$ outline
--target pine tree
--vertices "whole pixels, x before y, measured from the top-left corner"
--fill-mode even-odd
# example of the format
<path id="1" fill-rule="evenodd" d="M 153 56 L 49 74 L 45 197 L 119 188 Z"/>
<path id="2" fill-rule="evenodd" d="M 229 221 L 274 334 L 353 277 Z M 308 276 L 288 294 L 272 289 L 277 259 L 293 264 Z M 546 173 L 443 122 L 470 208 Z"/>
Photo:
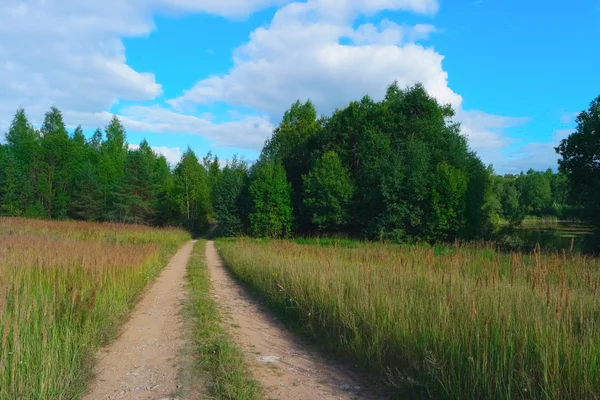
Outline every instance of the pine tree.
<path id="1" fill-rule="evenodd" d="M 175 187 L 174 178 L 169 165 L 165 157 L 161 155 L 157 158 L 154 169 L 155 183 L 154 189 L 156 198 L 154 206 L 154 217 L 153 224 L 160 226 L 175 225 L 177 221 L 181 220 L 179 208 L 175 196 Z"/>
<path id="2" fill-rule="evenodd" d="M 18 189 L 20 179 L 16 161 L 12 153 L 4 146 L 0 146 L 0 214 L 7 216 L 18 216 L 23 215 L 24 211 L 20 202 Z"/>
<path id="3" fill-rule="evenodd" d="M 249 189 L 251 208 L 249 216 L 251 233 L 255 236 L 262 237 L 288 237 L 292 232 L 292 192 L 291 185 L 287 182 L 285 171 L 282 165 L 273 161 L 263 161 L 254 166 L 253 172 Z"/>
<path id="4" fill-rule="evenodd" d="M 234 236 L 241 235 L 244 231 L 244 211 L 242 201 L 243 192 L 248 176 L 248 169 L 246 163 L 235 158 L 224 168 L 213 194 L 213 200 L 215 217 L 219 225 L 219 233 L 225 236 Z"/>
<path id="5" fill-rule="evenodd" d="M 126 140 L 126 132 L 119 119 L 114 115 L 112 119 L 105 129 L 106 139 L 102 142 L 99 155 L 98 170 L 98 175 L 103 193 L 103 213 L 106 219 L 112 221 L 117 221 L 121 219 L 123 212 L 117 198 L 119 193 L 123 193 L 126 189 L 122 187 L 125 174 L 125 165 L 127 160 L 128 148 Z"/>
<path id="6" fill-rule="evenodd" d="M 41 159 L 40 178 L 38 182 L 38 196 L 48 218 L 66 218 L 69 205 L 69 186 L 72 182 L 73 160 L 72 144 L 64 124 L 61 112 L 53 106 L 45 116 L 41 131 L 42 136 L 40 141 L 41 149 Z"/>
<path id="7" fill-rule="evenodd" d="M 116 195 L 115 203 L 116 207 L 113 211 L 117 213 L 116 219 L 121 222 L 134 223 L 149 223 L 153 220 L 154 189 L 153 184 L 154 166 L 156 157 L 145 139 L 141 144 L 138 150 L 128 152 L 125 168 L 125 175 L 122 183 Z"/>
<path id="8" fill-rule="evenodd" d="M 9 130 L 6 136 L 7 143 L 6 148 L 7 154 L 11 155 L 14 165 L 15 189 L 17 193 L 17 201 L 12 205 L 22 213 L 34 206 L 36 202 L 34 188 L 36 187 L 39 173 L 39 158 L 40 154 L 39 143 L 39 136 L 29 122 L 23 108 L 19 108 L 15 114 Z"/>
<path id="9" fill-rule="evenodd" d="M 75 176 L 72 193 L 70 208 L 70 214 L 73 218 L 88 221 L 97 221 L 101 219 L 102 215 L 103 192 L 94 167 L 90 160 L 86 160 L 83 164 L 78 172 Z"/>

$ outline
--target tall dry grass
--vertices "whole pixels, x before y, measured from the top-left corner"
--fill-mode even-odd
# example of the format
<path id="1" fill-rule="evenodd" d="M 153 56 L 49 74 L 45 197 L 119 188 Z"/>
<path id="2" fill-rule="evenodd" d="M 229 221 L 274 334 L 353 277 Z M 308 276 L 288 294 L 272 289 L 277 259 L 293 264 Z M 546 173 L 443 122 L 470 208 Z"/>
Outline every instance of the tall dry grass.
<path id="1" fill-rule="evenodd" d="M 236 241 L 217 241 L 218 248 L 226 264 L 240 279 L 253 287 L 274 307 L 303 330 L 380 377 L 384 377 L 394 393 L 408 398 L 487 399 L 599 399 L 600 394 L 600 260 L 566 253 L 546 255 L 537 250 L 531 254 L 504 254 L 487 245 L 460 245 L 434 248 L 370 243 L 344 247 L 305 245 L 284 241 L 260 241 L 241 239 Z"/>
<path id="2" fill-rule="evenodd" d="M 158 230 L 145 227 L 73 222 L 56 222 L 0 218 L 0 399 L 50 399 L 77 398 L 85 389 L 85 384 L 90 372 L 92 357 L 98 348 L 112 337 L 131 309 L 138 295 L 152 278 L 165 266 L 168 258 L 190 235 L 180 230 Z"/>

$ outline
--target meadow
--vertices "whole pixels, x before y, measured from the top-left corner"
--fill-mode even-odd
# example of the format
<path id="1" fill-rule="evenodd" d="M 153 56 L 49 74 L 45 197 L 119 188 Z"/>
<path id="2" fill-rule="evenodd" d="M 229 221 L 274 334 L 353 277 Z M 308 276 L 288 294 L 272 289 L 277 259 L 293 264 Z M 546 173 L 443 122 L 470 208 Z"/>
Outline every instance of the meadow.
<path id="1" fill-rule="evenodd" d="M 0 399 L 56 399 L 77 398 L 84 392 L 93 367 L 93 356 L 99 347 L 111 340 L 133 307 L 140 293 L 167 263 L 169 258 L 183 242 L 189 239 L 189 234 L 179 229 L 154 229 L 142 226 L 80 222 L 55 222 L 0 217 Z"/>
<path id="2" fill-rule="evenodd" d="M 599 399 L 600 393 L 600 260 L 565 251 L 552 254 L 542 253 L 539 248 L 530 253 L 501 253 L 491 244 L 459 244 L 435 247 L 334 241 L 322 245 L 281 241 L 231 239 L 217 241 L 217 247 L 227 266 L 241 281 L 247 284 L 293 326 L 365 370 L 373 377 L 383 382 L 389 393 L 398 398 L 479 399 Z"/>

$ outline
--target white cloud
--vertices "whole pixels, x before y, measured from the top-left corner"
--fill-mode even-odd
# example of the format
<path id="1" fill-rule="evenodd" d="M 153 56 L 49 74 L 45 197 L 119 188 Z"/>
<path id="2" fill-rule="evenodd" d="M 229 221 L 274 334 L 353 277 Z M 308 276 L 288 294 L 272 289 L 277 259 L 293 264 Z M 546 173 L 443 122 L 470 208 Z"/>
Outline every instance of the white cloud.
<path id="1" fill-rule="evenodd" d="M 483 154 L 496 152 L 503 149 L 516 140 L 505 135 L 504 130 L 514 127 L 520 126 L 528 122 L 531 119 L 523 117 L 510 117 L 493 115 L 480 111 L 458 109 L 456 119 L 461 122 L 462 132 L 468 137 L 470 146 L 479 153 Z"/>
<path id="2" fill-rule="evenodd" d="M 219 0 L 154 0 L 154 3 L 158 5 L 158 9 L 164 9 L 178 13 L 185 12 L 199 12 L 235 18 L 245 17 L 256 11 L 269 7 L 276 6 L 280 6 L 289 2 L 291 0 Z"/>
<path id="3" fill-rule="evenodd" d="M 179 147 L 171 148 L 164 146 L 151 146 L 156 153 L 161 154 L 165 157 L 170 164 L 175 165 L 179 162 L 183 153 Z"/>
<path id="4" fill-rule="evenodd" d="M 250 41 L 235 51 L 233 68 L 226 75 L 209 77 L 200 81 L 182 96 L 169 102 L 182 110 L 191 104 L 207 104 L 218 100 L 237 106 L 250 107 L 270 114 L 275 122 L 295 99 L 311 99 L 321 113 L 328 113 L 352 100 L 358 99 L 367 93 L 376 99 L 382 98 L 388 85 L 396 79 L 401 87 L 421 81 L 427 90 L 444 103 L 450 103 L 457 107 L 462 103 L 462 98 L 448 87 L 447 74 L 442 67 L 443 56 L 431 49 L 413 42 L 436 30 L 431 25 L 403 26 L 384 20 L 377 26 L 368 23 L 353 30 L 352 24 L 358 15 L 389 9 L 401 9 L 429 13 L 437 11 L 437 2 L 428 0 L 396 1 L 352 1 L 310 0 L 305 3 L 292 3 L 278 10 L 269 26 L 256 29 L 250 36 Z M 355 45 L 339 44 L 345 38 L 351 39 Z M 332 12 L 334 2 L 339 11 Z"/>
<path id="5" fill-rule="evenodd" d="M 561 129 L 548 136 L 546 141 L 540 141 L 525 143 L 520 147 L 490 156 L 494 161 L 494 167 L 497 172 L 504 173 L 514 173 L 525 172 L 531 168 L 535 170 L 545 170 L 548 168 L 557 169 L 557 160 L 560 159 L 560 155 L 556 153 L 555 148 L 559 145 L 561 140 L 566 138 L 575 130 L 571 129 Z"/>
<path id="6" fill-rule="evenodd" d="M 331 0 L 310 0 L 305 3 L 292 3 L 278 11 L 269 26 L 256 29 L 250 36 L 249 42 L 239 47 L 234 54 L 234 65 L 226 74 L 203 79 L 181 96 L 170 101 L 171 105 L 180 110 L 221 101 L 237 106 L 248 107 L 268 113 L 272 121 L 277 122 L 288 107 L 297 99 L 304 100 L 311 99 L 320 113 L 327 113 L 367 94 L 376 100 L 383 98 L 386 87 L 396 79 L 401 87 L 422 81 L 427 91 L 441 102 L 452 104 L 457 111 L 456 120 L 462 123 L 462 132 L 469 138 L 470 145 L 481 155 L 485 162 L 497 162 L 500 152 L 516 141 L 505 134 L 504 130 L 525 124 L 529 119 L 492 115 L 484 112 L 462 109 L 462 97 L 449 88 L 447 72 L 442 67 L 443 55 L 416 42 L 439 30 L 425 23 L 407 27 L 385 19 L 377 23 L 368 23 L 352 28 L 357 15 L 379 11 L 385 8 L 403 9 L 425 13 L 435 13 L 438 3 L 397 1 L 357 2 L 345 1 L 341 13 L 330 13 Z"/>
<path id="7" fill-rule="evenodd" d="M 285 4 L 288 0 L 115 0 L 3 0 L 0 13 L 0 119 L 0 131 L 5 131 L 16 108 L 20 106 L 25 107 L 33 122 L 40 123 L 45 113 L 52 104 L 66 113 L 95 114 L 105 112 L 119 99 L 137 101 L 154 99 L 162 93 L 162 88 L 151 72 L 137 71 L 128 66 L 121 38 L 147 35 L 154 29 L 153 14 L 160 13 L 178 14 L 185 13 L 208 13 L 231 17 L 243 17 L 263 7 Z"/>
<path id="8" fill-rule="evenodd" d="M 565 113 L 561 114 L 560 118 L 560 122 L 563 123 L 567 124 L 568 123 L 572 123 L 579 114 L 581 112 L 573 112 L 571 113 Z"/>
<path id="9" fill-rule="evenodd" d="M 554 149 L 558 143 L 550 142 L 530 142 L 519 148 L 504 153 L 499 156 L 494 163 L 494 168 L 496 172 L 503 173 L 511 173 L 516 174 L 521 172 L 525 172 L 531 168 L 535 170 L 545 170 L 549 168 L 556 169 L 559 156 Z"/>
<path id="10" fill-rule="evenodd" d="M 213 145 L 223 147 L 239 147 L 257 151 L 261 149 L 265 140 L 271 136 L 274 127 L 266 117 L 258 116 L 246 116 L 240 119 L 219 123 L 214 123 L 209 119 L 188 115 L 181 114 L 158 106 L 134 106 L 122 110 L 120 117 L 125 127 L 129 130 L 143 132 L 182 133 L 197 134 L 207 138 L 212 141 Z"/>
<path id="11" fill-rule="evenodd" d="M 232 119 L 226 122 L 218 123 L 214 122 L 214 117 L 208 113 L 204 113 L 199 116 L 182 114 L 157 105 L 152 106 L 134 106 L 123 108 L 118 116 L 127 131 L 147 133 L 145 132 L 188 134 L 200 135 L 210 140 L 215 147 L 237 147 L 255 151 L 260 151 L 266 139 L 270 137 L 275 127 L 266 116 L 235 115 Z M 73 128 L 79 125 L 90 127 L 105 127 L 114 115 L 108 112 L 89 113 L 74 112 L 63 113 L 68 128 Z"/>
<path id="12" fill-rule="evenodd" d="M 166 160 L 173 166 L 177 164 L 180 160 L 183 153 L 179 147 L 172 148 L 165 146 L 151 146 L 152 150 L 156 153 L 165 156 Z M 136 150 L 139 149 L 139 145 L 135 144 L 129 144 L 129 148 L 132 150 Z"/>
<path id="13" fill-rule="evenodd" d="M 112 116 L 106 111 L 119 99 L 137 101 L 154 99 L 162 93 L 162 88 L 151 72 L 135 71 L 127 63 L 121 38 L 148 35 L 154 28 L 153 15 L 157 13 L 175 14 L 205 12 L 231 17 L 242 17 L 264 7 L 286 5 L 278 10 L 269 26 L 257 28 L 251 35 L 248 42 L 237 49 L 233 56 L 234 65 L 228 73 L 203 79 L 180 97 L 170 102 L 181 111 L 220 101 L 256 110 L 261 116 L 234 116 L 231 121 L 217 124 L 210 115 L 191 116 L 159 106 L 135 106 L 121 110 L 123 123 L 129 131 L 197 134 L 207 137 L 217 146 L 230 146 L 259 150 L 285 110 L 297 99 L 311 99 L 321 113 L 327 113 L 367 94 L 378 100 L 382 98 L 388 85 L 396 79 L 401 86 L 422 82 L 429 93 L 443 102 L 453 105 L 473 148 L 494 163 L 502 150 L 512 143 L 503 130 L 524 123 L 525 119 L 496 116 L 480 112 L 461 110 L 462 97 L 448 87 L 448 76 L 442 65 L 444 57 L 432 48 L 417 43 L 439 30 L 431 24 L 403 25 L 388 20 L 352 27 L 359 15 L 374 15 L 382 10 L 402 10 L 425 15 L 434 15 L 440 6 L 436 0 L 311 0 L 287 4 L 290 0 L 130 0 L 79 1 L 71 0 L 4 0 L 0 15 L 0 132 L 5 131 L 16 108 L 23 105 L 34 123 L 40 124 L 44 114 L 52 104 L 63 110 L 66 123 L 88 127 L 105 126 Z"/>
<path id="14" fill-rule="evenodd" d="M 413 42 L 424 39 L 428 39 L 431 34 L 439 31 L 435 26 L 426 24 L 418 24 L 414 26 L 404 25 L 400 25 L 387 19 L 383 19 L 378 25 L 371 23 L 361 25 L 355 30 L 351 32 L 350 37 L 354 44 L 361 45 L 375 44 L 388 45 L 394 45 L 401 44 L 405 42 Z"/>

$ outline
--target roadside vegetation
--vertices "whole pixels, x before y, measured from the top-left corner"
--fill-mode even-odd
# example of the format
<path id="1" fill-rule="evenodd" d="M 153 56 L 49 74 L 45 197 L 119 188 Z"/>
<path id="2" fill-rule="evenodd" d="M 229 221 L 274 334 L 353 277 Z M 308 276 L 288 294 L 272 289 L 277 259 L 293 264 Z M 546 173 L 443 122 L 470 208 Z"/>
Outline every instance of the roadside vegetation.
<path id="1" fill-rule="evenodd" d="M 184 241 L 189 239 L 189 234 L 179 229 L 156 229 L 135 225 L 106 224 L 73 222 L 56 222 L 9 218 L 0 218 L 0 399 L 65 399 L 76 398 L 83 393 L 90 374 L 94 355 L 98 348 L 110 341 L 133 307 L 140 293 L 167 263 L 168 259 Z"/>
<path id="2" fill-rule="evenodd" d="M 200 377 L 207 380 L 210 398 L 222 400 L 257 400 L 262 399 L 261 388 L 258 382 L 254 380 L 248 368 L 243 354 L 233 341 L 224 327 L 215 301 L 211 295 L 211 283 L 205 257 L 206 241 L 200 240 L 195 244 L 193 252 L 188 263 L 188 278 L 190 293 L 189 310 L 192 321 L 194 343 L 196 350 L 198 370 Z"/>
<path id="3" fill-rule="evenodd" d="M 600 302 L 600 260 L 568 253 L 545 255 L 537 251 L 530 254 L 500 253 L 492 245 L 421 246 L 350 242 L 333 243 L 317 246 L 284 241 L 245 239 L 220 239 L 216 245 L 226 264 L 237 277 L 255 290 L 292 325 L 383 380 L 391 392 L 402 398 L 469 399 L 597 399 L 600 395 Z"/>

